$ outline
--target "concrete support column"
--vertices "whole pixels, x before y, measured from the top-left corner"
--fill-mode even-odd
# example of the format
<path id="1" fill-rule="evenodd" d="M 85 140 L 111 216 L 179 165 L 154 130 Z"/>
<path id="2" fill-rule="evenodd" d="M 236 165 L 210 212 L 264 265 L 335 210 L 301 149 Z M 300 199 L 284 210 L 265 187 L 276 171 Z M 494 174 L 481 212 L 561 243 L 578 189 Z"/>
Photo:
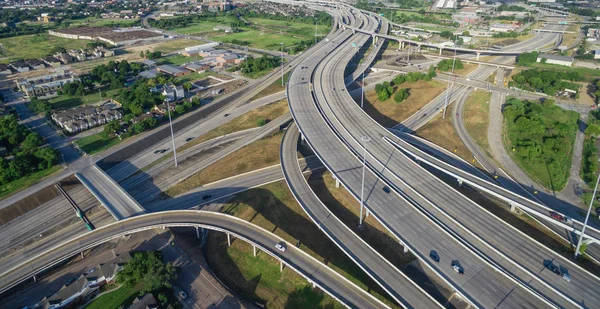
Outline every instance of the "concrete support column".
<path id="1" fill-rule="evenodd" d="M 510 206 L 510 210 L 511 212 L 515 212 L 516 210 L 516 205 L 513 203 L 511 203 Z"/>
<path id="2" fill-rule="evenodd" d="M 280 272 L 282 272 L 284 267 L 284 265 L 282 260 L 280 260 Z"/>
<path id="3" fill-rule="evenodd" d="M 400 49 L 404 49 L 404 41 L 399 41 L 400 45 Z"/>
<path id="4" fill-rule="evenodd" d="M 478 51 L 477 55 L 476 60 L 479 60 L 480 54 Z"/>
<path id="5" fill-rule="evenodd" d="M 84 252 L 83 251 L 81 252 L 80 253 L 82 260 L 84 257 Z"/>
<path id="6" fill-rule="evenodd" d="M 439 51 L 439 55 L 442 55 L 442 50 L 443 50 L 440 46 Z"/>
<path id="7" fill-rule="evenodd" d="M 338 178 L 336 177 L 335 176 L 336 184 L 336 188 L 339 188 L 340 184 L 340 182 Z"/>
<path id="8" fill-rule="evenodd" d="M 419 44 L 417 45 L 418 49 L 418 52 L 421 52 L 421 44 Z"/>
<path id="9" fill-rule="evenodd" d="M 196 234 L 198 239 L 200 239 L 200 234 L 199 227 L 196 226 L 195 229 L 196 227 Z"/>
<path id="10" fill-rule="evenodd" d="M 33 277 L 34 282 L 37 282 L 37 279 L 35 275 Z"/>
<path id="11" fill-rule="evenodd" d="M 257 254 L 257 250 L 255 245 L 253 245 L 253 254 L 255 258 Z"/>
<path id="12" fill-rule="evenodd" d="M 459 187 L 462 187 L 463 185 L 463 180 L 461 179 L 457 179 Z"/>
<path id="13" fill-rule="evenodd" d="M 409 250 L 407 245 L 404 245 L 403 248 L 404 253 L 408 253 Z"/>
<path id="14" fill-rule="evenodd" d="M 227 237 L 228 247 L 232 244 L 231 243 L 230 235 L 231 234 L 227 233 Z"/>
<path id="15" fill-rule="evenodd" d="M 304 145 L 305 143 L 305 138 L 303 134 L 299 135 L 301 136 L 301 144 Z"/>

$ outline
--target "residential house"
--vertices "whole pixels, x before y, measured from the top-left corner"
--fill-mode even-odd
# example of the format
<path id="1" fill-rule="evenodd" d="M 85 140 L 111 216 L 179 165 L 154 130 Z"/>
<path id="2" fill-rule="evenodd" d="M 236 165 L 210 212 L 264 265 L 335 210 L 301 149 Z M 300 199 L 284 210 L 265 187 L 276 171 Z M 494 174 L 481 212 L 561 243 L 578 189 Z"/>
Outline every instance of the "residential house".
<path id="1" fill-rule="evenodd" d="M 157 302 L 152 293 L 147 293 L 142 296 L 139 296 L 135 298 L 132 304 L 128 309 L 155 309 L 159 308 L 159 307 Z"/>
<path id="2" fill-rule="evenodd" d="M 195 63 L 185 64 L 185 68 L 191 71 L 198 73 L 202 73 L 210 70 L 210 66 L 206 64 Z"/>
<path id="3" fill-rule="evenodd" d="M 73 57 L 70 55 L 66 53 L 58 53 L 53 56 L 55 57 L 63 64 L 68 64 L 73 62 Z"/>
<path id="4" fill-rule="evenodd" d="M 45 68 L 45 65 L 43 61 L 38 59 L 30 59 L 25 61 L 33 70 L 40 70 Z"/>
<path id="5" fill-rule="evenodd" d="M 10 66 L 15 70 L 20 73 L 27 72 L 30 70 L 29 66 L 26 62 L 22 60 L 20 60 L 10 63 Z"/>
<path id="6" fill-rule="evenodd" d="M 29 98 L 53 95 L 60 90 L 64 84 L 78 80 L 80 79 L 76 74 L 68 72 L 61 72 L 22 80 L 17 82 L 19 89 Z"/>
<path id="7" fill-rule="evenodd" d="M 225 55 L 217 57 L 216 56 L 216 61 L 218 66 L 223 66 L 227 64 L 234 64 L 238 58 L 238 56 L 234 54 L 225 54 Z"/>
<path id="8" fill-rule="evenodd" d="M 57 58 L 53 56 L 49 56 L 42 59 L 42 61 L 48 65 L 55 68 L 58 67 L 59 67 L 62 65 L 61 61 Z"/>
<path id="9" fill-rule="evenodd" d="M 93 106 L 85 106 L 58 113 L 54 113 L 51 117 L 54 122 L 58 125 L 66 132 L 73 134 L 90 129 L 91 128 L 105 124 L 114 120 L 118 120 L 123 118 L 123 114 L 117 109 L 112 109 L 105 106 L 101 106 L 97 107 Z"/>
<path id="10" fill-rule="evenodd" d="M 4 64 L 0 64 L 0 75 L 7 75 L 12 74 L 12 72 L 9 65 Z"/>

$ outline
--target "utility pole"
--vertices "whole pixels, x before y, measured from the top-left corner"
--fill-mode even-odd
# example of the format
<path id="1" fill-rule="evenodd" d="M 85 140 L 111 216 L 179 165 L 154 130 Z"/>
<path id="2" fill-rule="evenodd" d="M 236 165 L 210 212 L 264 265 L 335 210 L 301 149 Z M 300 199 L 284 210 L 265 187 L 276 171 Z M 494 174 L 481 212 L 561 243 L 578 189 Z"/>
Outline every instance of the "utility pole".
<path id="1" fill-rule="evenodd" d="M 178 166 L 176 151 L 175 143 L 171 117 L 170 108 L 170 103 L 167 102 L 167 107 L 169 119 L 169 123 L 171 132 L 172 139 L 172 143 L 174 158 L 175 166 Z"/>
<path id="2" fill-rule="evenodd" d="M 592 197 L 584 223 L 584 224 L 581 231 L 580 237 L 579 237 L 575 252 L 574 257 L 576 260 L 578 258 L 581 245 L 583 240 L 584 234 L 590 215 L 595 198 L 600 180 L 600 173 L 597 179 Z"/>
<path id="3" fill-rule="evenodd" d="M 283 59 L 283 43 L 284 42 L 280 43 L 281 49 L 281 80 L 281 85 L 283 88 L 284 84 L 284 76 Z"/>
<path id="4" fill-rule="evenodd" d="M 361 194 L 361 195 L 360 215 L 358 228 L 361 229 L 363 228 L 363 218 L 364 198 L 364 183 L 365 179 L 366 161 L 366 143 L 371 140 L 370 139 L 369 137 L 365 136 L 361 137 L 361 139 L 363 142 L 363 166 Z"/>

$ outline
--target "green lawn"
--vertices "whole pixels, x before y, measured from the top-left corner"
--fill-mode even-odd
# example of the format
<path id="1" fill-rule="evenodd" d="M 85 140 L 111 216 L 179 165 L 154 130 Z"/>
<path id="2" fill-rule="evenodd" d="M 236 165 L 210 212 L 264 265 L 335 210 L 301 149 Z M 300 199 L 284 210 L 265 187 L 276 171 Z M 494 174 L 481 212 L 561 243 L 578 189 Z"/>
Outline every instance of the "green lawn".
<path id="1" fill-rule="evenodd" d="M 63 23 L 67 22 L 72 23 L 70 27 L 81 26 L 137 26 L 141 25 L 140 19 L 125 19 L 111 18 L 105 19 L 93 17 L 87 17 L 87 18 L 63 21 Z"/>
<path id="2" fill-rule="evenodd" d="M 128 288 L 123 286 L 114 291 L 102 295 L 98 297 L 92 302 L 85 307 L 85 309 L 115 309 L 123 307 L 127 308 L 133 301 L 138 294 L 142 286 L 138 284 L 138 286 L 132 288 Z"/>
<path id="3" fill-rule="evenodd" d="M 166 64 L 175 65 L 177 66 L 186 63 L 202 59 L 197 59 L 190 57 L 186 57 L 182 55 L 171 55 L 169 56 L 160 58 L 157 60 L 158 64 Z"/>
<path id="4" fill-rule="evenodd" d="M 102 136 L 102 132 L 85 137 L 81 138 L 76 141 L 77 145 L 85 152 L 90 155 L 94 154 L 109 148 L 120 143 L 122 141 L 116 137 L 106 139 Z"/>
<path id="5" fill-rule="evenodd" d="M 298 35 L 303 36 L 309 38 L 314 38 L 315 30 L 314 24 L 309 24 L 297 22 L 284 21 L 267 19 L 259 18 L 248 18 L 247 20 L 251 23 L 260 27 L 264 27 L 276 32 L 283 32 L 283 34 Z M 323 35 L 330 31 L 330 25 L 317 25 L 317 31 L 319 35 Z"/>
<path id="6" fill-rule="evenodd" d="M 560 65 L 539 63 L 535 62 L 527 66 L 529 67 L 557 71 L 570 72 L 575 71 L 586 77 L 587 79 L 592 80 L 600 77 L 600 70 L 596 69 L 587 68 L 579 67 L 569 67 Z"/>
<path id="7" fill-rule="evenodd" d="M 240 32 L 229 34 L 221 34 L 211 37 L 212 40 L 219 41 L 225 43 L 231 43 L 233 39 L 249 42 L 249 46 L 261 49 L 274 50 L 280 50 L 280 43 L 283 43 L 284 48 L 293 46 L 308 38 L 305 37 L 296 37 L 289 35 L 284 35 L 277 33 L 245 28 L 245 29 Z"/>
<path id="8" fill-rule="evenodd" d="M 67 109 L 75 107 L 86 104 L 93 104 L 110 98 L 117 94 L 119 89 L 114 89 L 112 90 L 102 91 L 102 94 L 100 96 L 100 91 L 95 90 L 91 93 L 84 96 L 70 96 L 64 95 L 58 96 L 48 100 L 51 105 L 53 109 Z"/>
<path id="9" fill-rule="evenodd" d="M 90 41 L 86 40 L 74 40 L 52 36 L 45 33 L 44 34 L 20 36 L 0 39 L 0 43 L 3 46 L 5 59 L 0 60 L 1 63 L 8 63 L 20 59 L 30 59 L 39 58 L 49 55 L 51 49 L 58 46 L 68 49 L 84 48 Z"/>
<path id="10" fill-rule="evenodd" d="M 3 198 L 7 196 L 17 192 L 30 186 L 38 182 L 44 178 L 62 169 L 62 166 L 56 165 L 51 168 L 36 172 L 29 175 L 2 185 L 0 185 L 0 198 Z"/>
<path id="11" fill-rule="evenodd" d="M 519 100 L 509 99 L 503 111 L 506 125 L 505 134 L 505 143 L 508 151 L 525 172 L 533 179 L 544 187 L 554 191 L 559 191 L 564 188 L 568 180 L 572 160 L 573 148 L 579 116 L 577 112 L 564 110 L 558 106 L 542 106 L 537 102 L 524 102 L 520 105 Z"/>
<path id="12" fill-rule="evenodd" d="M 186 35 L 192 35 L 201 34 L 207 32 L 213 32 L 213 27 L 218 26 L 229 25 L 233 21 L 235 21 L 235 18 L 231 17 L 230 18 L 226 17 L 219 17 L 214 21 L 204 21 L 192 24 L 186 27 L 175 29 L 173 30 L 174 32 Z"/>
<path id="13" fill-rule="evenodd" d="M 211 71 L 207 72 L 201 73 L 196 73 L 194 72 L 190 74 L 182 76 L 175 78 L 176 81 L 182 82 L 184 83 L 188 81 L 193 82 L 199 79 L 201 79 L 211 75 L 214 75 L 215 73 Z"/>

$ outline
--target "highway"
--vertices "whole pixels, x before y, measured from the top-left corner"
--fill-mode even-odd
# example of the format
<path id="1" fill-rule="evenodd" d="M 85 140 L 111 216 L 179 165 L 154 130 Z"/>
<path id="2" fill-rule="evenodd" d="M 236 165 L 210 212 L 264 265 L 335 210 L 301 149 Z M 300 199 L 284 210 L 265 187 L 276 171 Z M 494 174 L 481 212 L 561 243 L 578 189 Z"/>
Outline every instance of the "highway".
<path id="1" fill-rule="evenodd" d="M 287 183 L 296 199 L 306 213 L 333 242 L 377 283 L 400 304 L 407 308 L 438 308 L 443 307 L 376 251 L 351 230 L 332 213 L 327 208 L 314 193 L 309 185 L 297 160 L 297 145 L 300 134 L 296 126 L 292 124 L 284 135 L 280 153 L 281 167 Z"/>
<path id="2" fill-rule="evenodd" d="M 361 136 L 370 136 L 367 159 L 372 171 L 378 171 L 390 184 L 409 197 L 415 207 L 422 207 L 437 220 L 437 227 L 450 233 L 456 233 L 453 240 L 460 242 L 469 249 L 457 247 L 451 251 L 452 255 L 462 255 L 461 264 L 464 258 L 469 261 L 469 268 L 474 266 L 479 287 L 485 289 L 490 281 L 504 285 L 507 290 L 492 288 L 495 292 L 489 293 L 490 299 L 483 298 L 483 306 L 534 307 L 548 306 L 575 307 L 599 303 L 597 296 L 580 291 L 598 289 L 597 279 L 560 256 L 493 216 L 398 152 L 384 142 L 381 137 L 390 135 L 388 131 L 375 123 L 355 105 L 347 104 L 351 99 L 345 92 L 333 90 L 343 80 L 345 64 L 352 58 L 353 50 L 347 45 L 325 56 L 326 60 L 313 74 L 313 82 L 318 109 L 310 106 L 310 98 L 303 98 L 301 93 L 291 93 L 292 86 L 288 86 L 288 96 L 293 115 L 302 133 L 330 170 L 344 183 L 346 178 L 342 176 L 352 166 L 341 170 L 332 167 L 339 162 L 348 160 L 332 157 L 324 158 L 332 152 L 333 141 L 325 138 L 326 132 L 309 131 L 319 124 L 330 127 L 346 144 L 335 152 L 338 157 L 347 145 L 356 157 L 360 157 L 362 147 Z M 568 283 L 543 268 L 544 259 L 554 260 L 569 271 L 573 278 L 580 277 L 579 283 Z M 405 208 L 393 207 L 393 213 L 389 209 L 377 210 L 372 206 L 371 211 L 381 220 L 386 221 Z M 360 184 L 353 183 L 357 177 L 349 176 L 346 186 L 358 196 Z M 406 235 L 409 231 L 392 221 L 385 226 L 396 225 L 391 229 L 394 234 Z M 367 202 L 383 191 L 367 185 Z M 320 122 L 306 115 L 312 112 L 322 115 L 328 123 Z M 498 272 L 503 274 L 496 280 L 490 279 Z M 408 241 L 412 246 L 424 241 L 422 236 L 416 243 Z M 426 256 L 428 250 L 422 250 L 420 257 Z M 480 295 L 469 289 L 469 295 Z M 448 269 L 447 276 L 451 276 L 452 270 Z M 295 78 L 290 85 L 301 80 Z M 438 241 L 445 244 L 453 241 Z M 525 300 L 532 302 L 525 306 Z"/>
<path id="3" fill-rule="evenodd" d="M 187 210 L 179 211 L 160 212 L 142 215 L 119 221 L 62 243 L 49 251 L 22 261 L 21 265 L 8 272 L 0 273 L 0 294 L 16 284 L 30 278 L 37 273 L 54 265 L 84 250 L 118 237 L 132 233 L 165 226 L 170 227 L 196 227 L 228 233 L 249 243 L 279 260 L 330 295 L 351 308 L 388 308 L 387 306 L 365 291 L 301 250 L 286 242 L 281 238 L 260 227 L 238 218 L 220 213 L 202 211 Z M 284 253 L 274 248 L 276 243 L 285 243 L 287 248 Z"/>

